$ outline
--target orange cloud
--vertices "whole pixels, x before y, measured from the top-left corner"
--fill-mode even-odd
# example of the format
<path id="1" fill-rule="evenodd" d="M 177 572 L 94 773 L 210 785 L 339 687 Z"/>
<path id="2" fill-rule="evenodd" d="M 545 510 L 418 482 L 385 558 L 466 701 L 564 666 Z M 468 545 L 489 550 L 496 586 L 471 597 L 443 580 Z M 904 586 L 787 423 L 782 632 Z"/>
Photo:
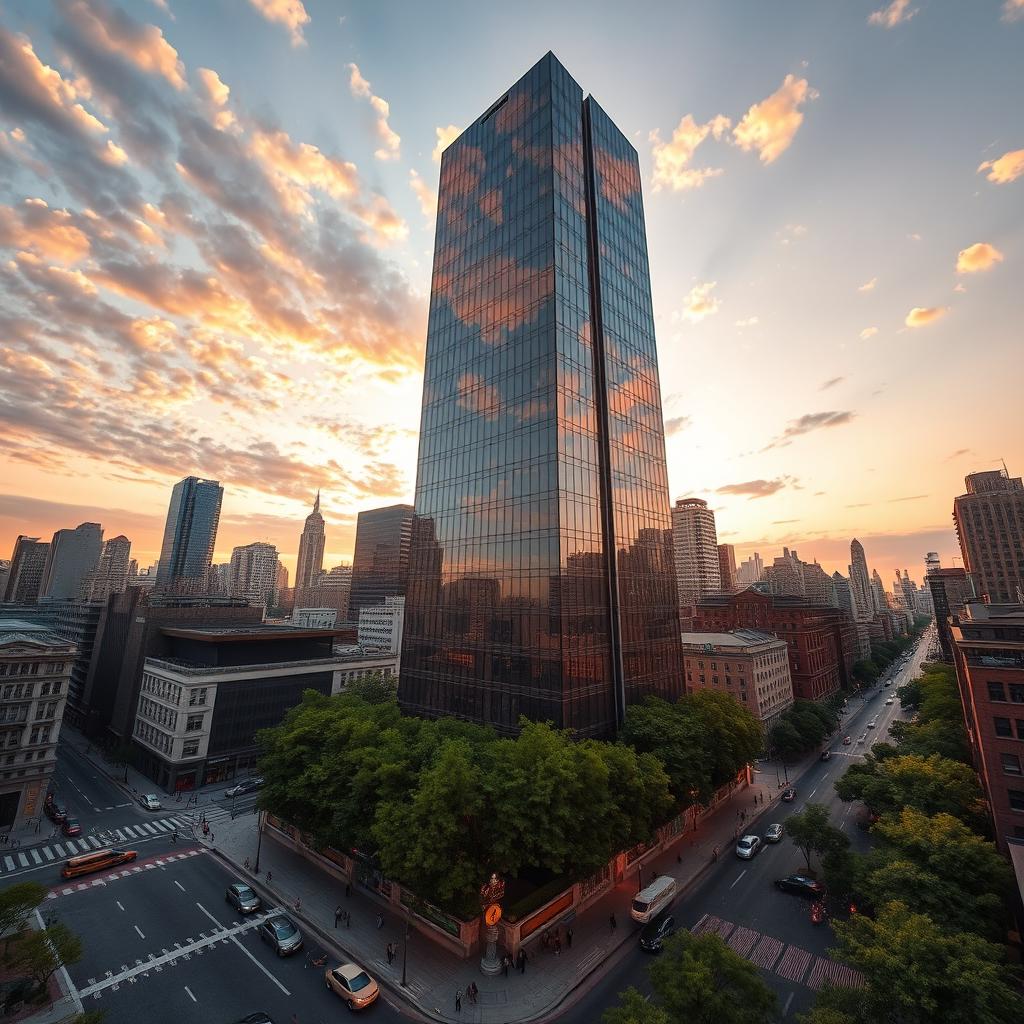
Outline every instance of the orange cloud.
<path id="1" fill-rule="evenodd" d="M 915 307 L 910 310 L 905 319 L 905 326 L 912 328 L 916 328 L 926 326 L 937 321 L 948 313 L 948 307 Z"/>
<path id="2" fill-rule="evenodd" d="M 788 73 L 779 89 L 769 97 L 751 106 L 733 131 L 733 139 L 740 148 L 746 151 L 757 150 L 762 163 L 769 164 L 779 157 L 790 145 L 805 117 L 800 108 L 806 102 L 817 98 L 818 92 L 810 87 L 806 79 L 798 79 Z"/>
<path id="3" fill-rule="evenodd" d="M 439 164 L 442 152 L 461 134 L 461 130 L 454 124 L 450 124 L 446 127 L 435 127 L 436 144 L 432 152 L 432 159 Z"/>
<path id="4" fill-rule="evenodd" d="M 873 277 L 868 281 L 858 287 L 857 291 L 864 293 L 871 291 L 874 289 L 877 283 L 878 279 L 877 277 Z"/>
<path id="5" fill-rule="evenodd" d="M 288 30 L 293 48 L 306 44 L 303 34 L 304 26 L 308 24 L 311 19 L 301 0 L 250 0 L 251 5 L 270 22 L 280 24 Z"/>
<path id="6" fill-rule="evenodd" d="M 91 242 L 84 232 L 74 224 L 71 214 L 66 210 L 51 210 L 43 199 L 26 199 L 17 209 L 7 206 L 0 206 L 0 247 L 21 250 L 30 250 L 65 263 L 74 264 L 88 256 Z"/>
<path id="7" fill-rule="evenodd" d="M 164 37 L 161 29 L 152 25 L 142 25 L 99 0 L 62 0 L 60 6 L 65 17 L 91 45 L 100 50 L 120 56 L 147 73 L 160 75 L 180 92 L 186 87 L 184 66 L 176 51 Z"/>
<path id="8" fill-rule="evenodd" d="M 1024 17 L 1024 0 L 1004 0 L 1002 11 L 1002 20 L 1006 22 L 1011 22 Z"/>
<path id="9" fill-rule="evenodd" d="M 354 97 L 367 98 L 376 115 L 375 130 L 380 146 L 374 153 L 378 160 L 392 160 L 400 158 L 400 136 L 392 130 L 388 122 L 390 111 L 388 102 L 373 93 L 370 84 L 363 76 L 355 63 L 350 63 L 348 67 L 350 74 L 350 89 Z"/>
<path id="10" fill-rule="evenodd" d="M 654 169 L 653 182 L 656 191 L 665 186 L 676 192 L 701 187 L 707 179 L 723 174 L 722 168 L 692 168 L 690 163 L 698 146 L 711 134 L 716 139 L 721 139 L 731 126 L 731 121 L 722 115 L 717 115 L 705 124 L 698 124 L 690 113 L 681 118 L 669 142 L 662 141 L 658 128 L 650 132 L 649 140 L 652 144 L 652 154 Z"/>
<path id="11" fill-rule="evenodd" d="M 696 323 L 718 312 L 720 301 L 717 297 L 711 295 L 712 290 L 718 285 L 716 281 L 697 283 L 687 295 L 681 316 L 692 323 Z"/>
<path id="12" fill-rule="evenodd" d="M 478 415 L 490 421 L 495 420 L 499 414 L 501 403 L 500 393 L 494 386 L 486 383 L 479 376 L 467 373 L 460 377 L 457 384 L 458 400 L 459 406 Z"/>
<path id="13" fill-rule="evenodd" d="M 1000 184 L 1010 183 L 1024 174 L 1024 149 L 1010 151 L 993 161 L 986 161 L 979 165 L 977 173 L 988 171 L 987 179 L 992 182 Z"/>
<path id="14" fill-rule="evenodd" d="M 877 326 L 870 326 L 861 330 L 859 336 L 861 340 L 868 340 L 877 334 L 879 330 Z"/>
<path id="15" fill-rule="evenodd" d="M 421 210 L 424 216 L 432 224 L 436 216 L 437 206 L 437 193 L 423 180 L 415 169 L 410 169 L 410 186 L 418 199 Z"/>
<path id="16" fill-rule="evenodd" d="M 959 252 L 956 267 L 957 273 L 975 273 L 990 269 L 1004 258 L 1002 253 L 989 243 L 981 242 L 972 245 Z"/>
<path id="17" fill-rule="evenodd" d="M 868 23 L 872 25 L 891 29 L 902 23 L 909 21 L 919 10 L 915 8 L 910 8 L 910 0 L 893 0 L 887 6 L 873 12 L 868 16 Z"/>
<path id="18" fill-rule="evenodd" d="M 208 114 L 211 121 L 218 130 L 225 131 L 235 127 L 237 123 L 234 114 L 227 107 L 230 94 L 230 89 L 220 78 L 216 71 L 206 68 L 199 68 L 197 72 L 207 102 Z"/>

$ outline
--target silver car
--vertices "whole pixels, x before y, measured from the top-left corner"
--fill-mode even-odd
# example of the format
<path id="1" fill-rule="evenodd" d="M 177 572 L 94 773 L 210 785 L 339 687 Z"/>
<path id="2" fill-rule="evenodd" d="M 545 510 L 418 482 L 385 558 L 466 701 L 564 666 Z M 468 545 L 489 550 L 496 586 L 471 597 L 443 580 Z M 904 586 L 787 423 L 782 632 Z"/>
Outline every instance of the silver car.
<path id="1" fill-rule="evenodd" d="M 739 839 L 736 846 L 736 855 L 742 859 L 752 859 L 762 847 L 762 841 L 758 835 L 746 835 Z"/>
<path id="2" fill-rule="evenodd" d="M 245 914 L 253 912 L 259 909 L 261 905 L 261 899 L 250 886 L 244 883 L 233 883 L 226 889 L 225 900 L 234 906 L 240 913 Z"/>
<path id="3" fill-rule="evenodd" d="M 768 826 L 765 835 L 766 842 L 775 843 L 781 841 L 784 832 L 783 825 L 778 823 L 773 823 Z"/>
<path id="4" fill-rule="evenodd" d="M 261 938 L 272 946 L 279 956 L 283 957 L 297 951 L 302 948 L 303 942 L 301 934 L 291 919 L 284 915 L 278 915 L 267 920 L 259 928 Z"/>

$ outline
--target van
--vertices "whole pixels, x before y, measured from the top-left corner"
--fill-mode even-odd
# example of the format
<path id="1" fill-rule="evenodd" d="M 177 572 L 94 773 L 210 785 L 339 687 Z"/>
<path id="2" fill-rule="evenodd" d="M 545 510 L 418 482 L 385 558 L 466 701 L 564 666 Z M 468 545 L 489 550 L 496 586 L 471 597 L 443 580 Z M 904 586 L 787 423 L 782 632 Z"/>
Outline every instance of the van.
<path id="1" fill-rule="evenodd" d="M 675 879 L 670 876 L 659 876 L 634 897 L 631 908 L 631 915 L 633 919 L 642 924 L 648 923 L 662 910 L 670 904 L 677 894 L 677 884 Z"/>

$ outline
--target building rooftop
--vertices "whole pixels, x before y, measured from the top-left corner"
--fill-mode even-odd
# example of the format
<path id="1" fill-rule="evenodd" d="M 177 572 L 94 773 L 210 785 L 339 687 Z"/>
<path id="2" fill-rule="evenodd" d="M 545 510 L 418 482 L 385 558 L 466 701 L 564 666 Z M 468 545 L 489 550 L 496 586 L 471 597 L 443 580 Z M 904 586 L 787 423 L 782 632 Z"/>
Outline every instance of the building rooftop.
<path id="1" fill-rule="evenodd" d="M 161 632 L 166 636 L 192 640 L 208 643 L 225 643 L 281 639 L 292 640 L 298 638 L 330 639 L 345 632 L 334 628 L 303 628 L 292 625 L 261 624 L 215 627 L 162 627 Z"/>
<path id="2" fill-rule="evenodd" d="M 961 623 L 966 624 L 973 622 L 984 622 L 1014 624 L 1024 623 L 1024 604 L 992 604 L 977 600 L 968 600 L 963 606 L 957 617 Z"/>
<path id="3" fill-rule="evenodd" d="M 740 629 L 730 632 L 685 632 L 681 634 L 682 645 L 702 646 L 711 644 L 716 647 L 743 648 L 761 645 L 768 643 L 786 643 L 775 635 L 757 630 L 747 629 Z"/>
<path id="4" fill-rule="evenodd" d="M 0 618 L 0 644 L 27 643 L 44 646 L 74 648 L 73 642 L 54 633 L 48 625 L 19 618 Z"/>

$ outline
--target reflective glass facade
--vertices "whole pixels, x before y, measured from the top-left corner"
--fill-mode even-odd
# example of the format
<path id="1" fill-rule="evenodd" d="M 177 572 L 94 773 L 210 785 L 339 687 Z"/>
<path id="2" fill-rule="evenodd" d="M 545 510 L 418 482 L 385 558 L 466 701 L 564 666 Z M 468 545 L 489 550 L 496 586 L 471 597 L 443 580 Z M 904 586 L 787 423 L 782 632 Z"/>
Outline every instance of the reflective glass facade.
<path id="1" fill-rule="evenodd" d="M 363 511 L 358 514 L 352 569 L 352 581 L 348 615 L 349 621 L 358 621 L 361 607 L 382 605 L 387 597 L 405 595 L 408 576 L 410 543 L 414 510 L 413 506 L 402 504 L 376 509 Z"/>
<path id="2" fill-rule="evenodd" d="M 180 584 L 203 584 L 210 568 L 219 522 L 223 490 L 218 481 L 201 479 L 193 476 L 184 479 L 175 485 L 169 506 L 157 572 L 157 587 L 172 588 Z"/>
<path id="3" fill-rule="evenodd" d="M 627 703 L 651 692 L 672 698 L 683 692 L 662 418 L 637 152 L 550 53 L 453 143 L 442 157 L 410 571 L 399 693 L 404 708 L 420 715 L 458 715 L 512 733 L 521 714 L 594 736 L 613 733 Z"/>

